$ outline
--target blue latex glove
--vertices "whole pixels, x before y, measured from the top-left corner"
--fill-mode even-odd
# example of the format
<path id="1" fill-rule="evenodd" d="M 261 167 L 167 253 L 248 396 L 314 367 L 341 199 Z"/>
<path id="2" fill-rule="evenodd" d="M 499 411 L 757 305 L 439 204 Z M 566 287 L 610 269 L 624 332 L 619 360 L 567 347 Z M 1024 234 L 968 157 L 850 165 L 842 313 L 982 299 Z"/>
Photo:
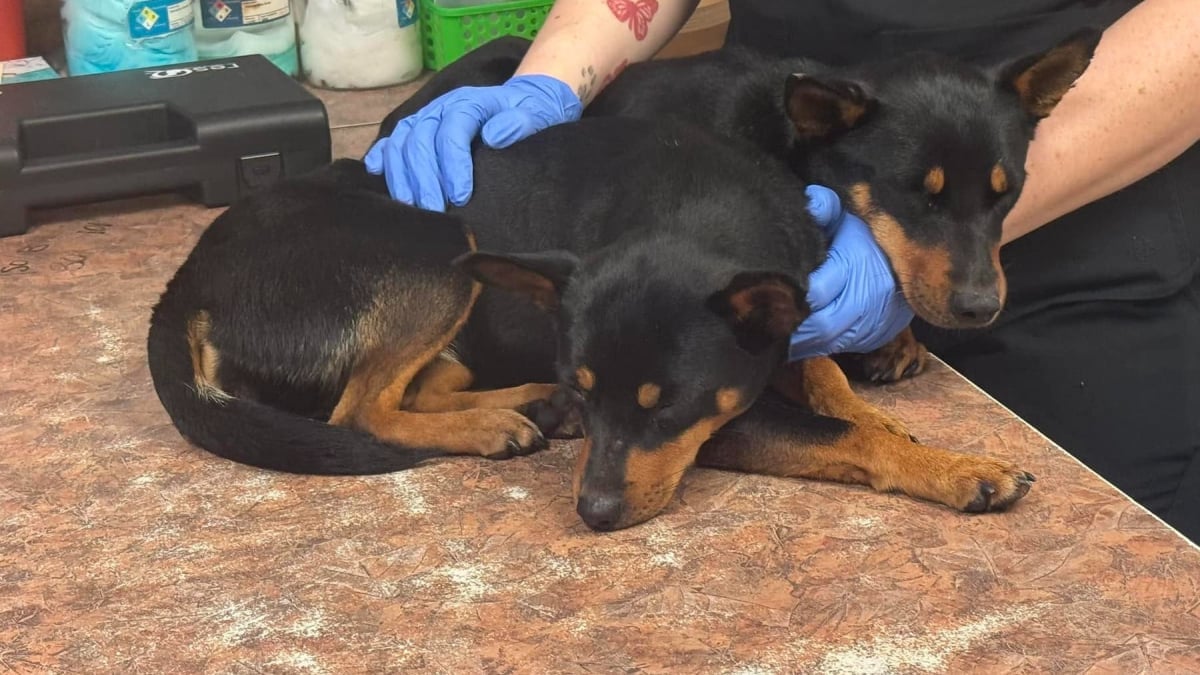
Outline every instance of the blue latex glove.
<path id="1" fill-rule="evenodd" d="M 502 85 L 487 87 L 463 87 L 444 94 L 398 124 L 390 136 L 379 140 L 364 157 L 367 170 L 374 174 L 385 174 L 391 196 L 397 200 L 431 210 L 444 211 L 447 199 L 458 207 L 468 202 L 473 190 L 472 142 L 481 131 L 483 142 L 494 148 L 506 147 L 552 125 L 578 120 L 582 112 L 581 101 L 568 85 L 553 77 L 542 75 L 526 75 L 512 78 Z"/>
<path id="2" fill-rule="evenodd" d="M 808 300 L 814 312 L 792 334 L 788 359 L 796 360 L 840 353 L 867 353 L 885 345 L 910 324 L 914 314 L 897 286 L 888 260 L 873 238 L 865 222 L 843 209 L 837 194 L 827 188 L 813 185 L 807 188 L 809 211 L 832 239 L 827 259 L 809 278 Z"/>

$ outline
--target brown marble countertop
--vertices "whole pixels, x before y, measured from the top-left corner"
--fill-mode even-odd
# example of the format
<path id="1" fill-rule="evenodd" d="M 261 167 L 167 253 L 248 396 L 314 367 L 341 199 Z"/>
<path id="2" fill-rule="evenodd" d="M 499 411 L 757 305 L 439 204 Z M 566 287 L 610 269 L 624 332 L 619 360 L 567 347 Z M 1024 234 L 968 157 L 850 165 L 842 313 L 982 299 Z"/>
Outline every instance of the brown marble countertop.
<path id="1" fill-rule="evenodd" d="M 386 672 L 710 672 L 729 673 L 1200 672 L 1200 551 L 943 365 L 908 383 L 862 390 L 930 444 L 1013 459 L 1040 478 L 1029 495 L 1010 512 L 969 517 L 935 505 L 851 487 L 699 470 L 691 473 L 672 508 L 649 524 L 610 534 L 595 534 L 580 525 L 570 500 L 571 443 L 505 462 L 465 459 L 434 463 L 409 472 L 366 478 L 313 478 L 267 473 L 219 460 L 184 443 L 163 414 L 150 384 L 143 351 L 148 313 L 166 281 L 215 212 L 166 195 L 42 213 L 30 234 L 0 240 L 0 672 L 295 673 Z M 329 105 L 336 155 L 360 155 L 374 134 L 373 123 L 411 88 L 354 94 L 321 93 Z"/>

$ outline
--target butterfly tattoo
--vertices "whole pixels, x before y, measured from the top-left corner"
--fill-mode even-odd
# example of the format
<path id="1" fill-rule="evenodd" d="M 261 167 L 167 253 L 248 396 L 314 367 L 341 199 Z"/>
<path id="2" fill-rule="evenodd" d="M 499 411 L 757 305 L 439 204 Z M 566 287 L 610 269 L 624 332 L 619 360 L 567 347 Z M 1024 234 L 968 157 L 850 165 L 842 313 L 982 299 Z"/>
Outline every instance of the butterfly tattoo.
<path id="1" fill-rule="evenodd" d="M 658 0 L 606 0 L 610 10 L 619 21 L 626 23 L 633 32 L 636 39 L 641 42 L 647 36 L 650 22 L 658 10 Z"/>

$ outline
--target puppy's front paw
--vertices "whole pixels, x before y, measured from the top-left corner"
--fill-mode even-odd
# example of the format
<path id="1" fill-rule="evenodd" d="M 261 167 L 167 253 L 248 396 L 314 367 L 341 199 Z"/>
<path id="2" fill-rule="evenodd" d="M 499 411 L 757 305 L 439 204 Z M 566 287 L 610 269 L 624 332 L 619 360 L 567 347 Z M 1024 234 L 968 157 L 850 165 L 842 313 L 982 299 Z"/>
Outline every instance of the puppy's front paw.
<path id="1" fill-rule="evenodd" d="M 550 438 L 565 439 L 582 437 L 582 426 L 579 406 L 571 395 L 561 388 L 555 391 L 549 399 L 537 400 L 522 407 L 520 411 L 535 423 L 545 436 Z"/>
<path id="2" fill-rule="evenodd" d="M 891 342 L 877 350 L 867 354 L 845 355 L 838 360 L 858 379 L 882 384 L 895 382 L 918 375 L 926 369 L 929 357 L 927 349 L 917 340 L 910 330 L 906 329 Z"/>
<path id="3" fill-rule="evenodd" d="M 479 410 L 479 418 L 473 428 L 463 434 L 465 443 L 464 454 L 474 454 L 491 459 L 506 459 L 516 456 L 527 455 L 546 448 L 548 444 L 544 435 L 531 420 L 517 412 L 510 410 Z"/>
<path id="4" fill-rule="evenodd" d="M 1010 463 L 996 460 L 972 457 L 963 459 L 953 472 L 950 483 L 951 493 L 946 503 L 964 512 L 975 513 L 1005 510 L 1028 493 L 1036 477 Z"/>

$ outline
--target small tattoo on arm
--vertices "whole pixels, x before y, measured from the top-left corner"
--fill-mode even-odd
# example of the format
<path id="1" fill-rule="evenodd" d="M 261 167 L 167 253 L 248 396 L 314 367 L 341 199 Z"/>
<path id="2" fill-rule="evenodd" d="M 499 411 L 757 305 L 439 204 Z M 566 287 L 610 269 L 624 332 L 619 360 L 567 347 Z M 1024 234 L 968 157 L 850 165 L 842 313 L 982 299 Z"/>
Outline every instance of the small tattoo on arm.
<path id="1" fill-rule="evenodd" d="M 582 83 L 576 88 L 576 93 L 580 100 L 585 103 L 589 102 L 595 88 L 596 76 L 594 68 L 590 65 L 581 70 Z"/>
<path id="2" fill-rule="evenodd" d="M 657 0 L 606 0 L 607 5 L 614 16 L 620 21 L 627 24 L 638 42 L 643 41 L 647 36 L 650 24 L 659 7 Z"/>

